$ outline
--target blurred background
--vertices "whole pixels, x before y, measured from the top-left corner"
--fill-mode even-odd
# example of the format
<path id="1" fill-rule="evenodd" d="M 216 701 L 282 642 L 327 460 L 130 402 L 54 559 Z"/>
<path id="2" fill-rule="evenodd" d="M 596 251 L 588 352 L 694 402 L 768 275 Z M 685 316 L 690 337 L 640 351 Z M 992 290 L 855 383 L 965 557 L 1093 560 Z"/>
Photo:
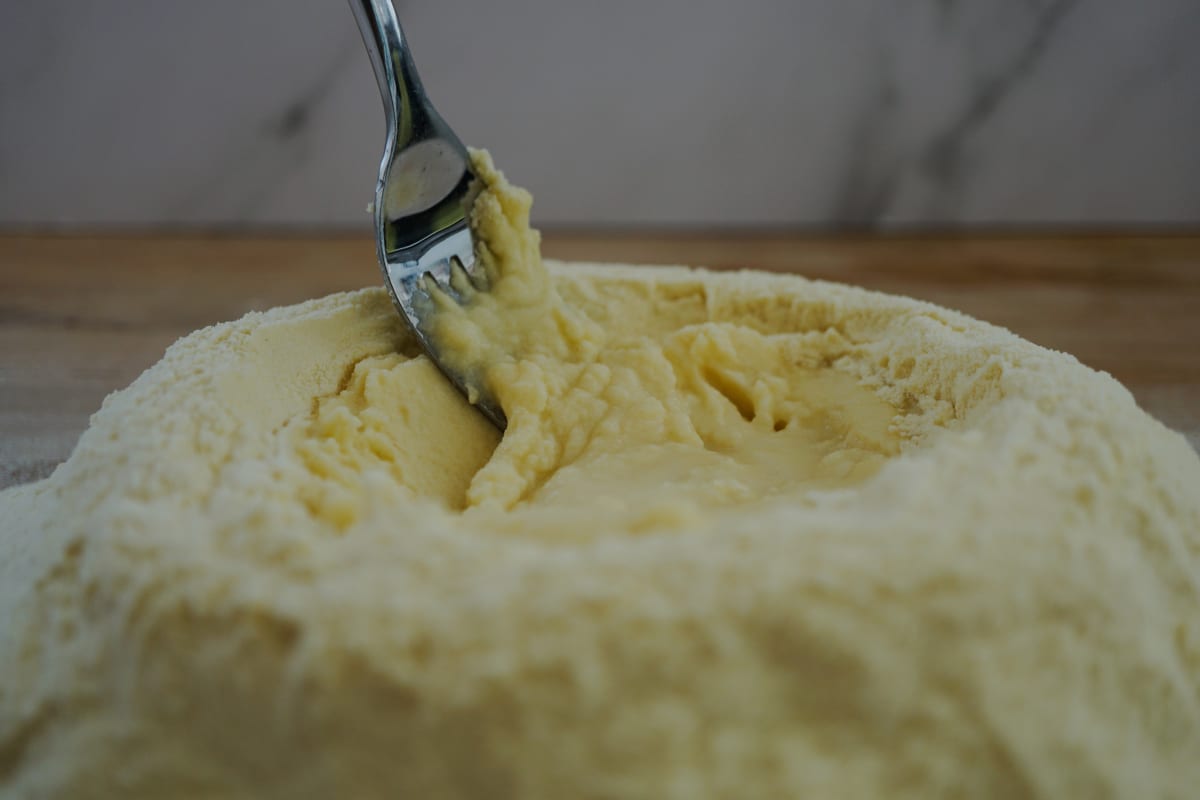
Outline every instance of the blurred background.
<path id="1" fill-rule="evenodd" d="M 745 229 L 1187 226 L 1200 222 L 1200 4 L 1194 0 L 682 0 L 583 2 L 553 0 L 397 0 L 398 9 L 430 96 L 467 143 L 488 148 L 511 178 L 535 192 L 535 221 L 550 228 Z M 47 0 L 0 3 L 0 226 L 10 229 L 83 228 L 364 229 L 383 134 L 381 103 L 351 13 L 343 0 Z"/>

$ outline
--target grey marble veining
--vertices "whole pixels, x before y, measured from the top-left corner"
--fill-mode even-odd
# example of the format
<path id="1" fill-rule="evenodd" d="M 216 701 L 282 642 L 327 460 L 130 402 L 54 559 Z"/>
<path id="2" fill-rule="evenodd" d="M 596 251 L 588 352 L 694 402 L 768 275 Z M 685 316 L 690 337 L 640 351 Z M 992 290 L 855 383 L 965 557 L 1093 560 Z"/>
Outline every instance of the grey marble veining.
<path id="1" fill-rule="evenodd" d="M 1196 0 L 785 0 L 565 3 L 548 0 L 410 2 L 397 3 L 430 94 L 467 142 L 488 147 L 511 177 L 535 191 L 537 220 L 543 224 L 790 226 L 1194 224 L 1200 221 L 1200 8 Z M 73 3 L 7 3 L 0 6 L 0 225 L 364 225 L 383 127 L 374 83 L 348 8 L 336 0 L 170 3 L 147 0 L 79 0 Z"/>

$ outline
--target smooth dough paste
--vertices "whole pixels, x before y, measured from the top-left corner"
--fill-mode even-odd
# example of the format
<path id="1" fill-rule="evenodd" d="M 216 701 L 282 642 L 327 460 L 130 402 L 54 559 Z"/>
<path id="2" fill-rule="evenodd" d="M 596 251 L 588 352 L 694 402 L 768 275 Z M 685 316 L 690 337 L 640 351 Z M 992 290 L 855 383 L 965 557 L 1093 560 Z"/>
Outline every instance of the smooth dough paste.
<path id="1" fill-rule="evenodd" d="M 792 276 L 540 261 L 528 198 L 476 153 L 479 184 L 471 219 L 492 292 L 445 297 L 439 340 L 455 364 L 480 371 L 510 420 L 503 436 L 465 402 L 417 349 L 382 289 L 340 294 L 201 330 L 181 340 L 130 387 L 109 397 L 70 457 L 49 479 L 0 494 L 0 795 L 15 798 L 934 798 L 1193 798 L 1200 783 L 1200 460 L 1183 438 L 1147 416 L 1115 380 L 985 323 L 925 303 Z"/>

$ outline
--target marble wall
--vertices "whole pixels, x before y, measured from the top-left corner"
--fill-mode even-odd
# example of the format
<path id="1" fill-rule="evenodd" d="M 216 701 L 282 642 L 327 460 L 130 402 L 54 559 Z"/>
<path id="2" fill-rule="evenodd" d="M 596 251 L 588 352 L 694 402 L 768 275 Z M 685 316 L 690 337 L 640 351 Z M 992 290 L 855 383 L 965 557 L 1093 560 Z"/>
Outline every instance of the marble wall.
<path id="1" fill-rule="evenodd" d="M 508 174 L 536 192 L 538 222 L 565 225 L 866 226 L 988 224 L 1195 224 L 1200 221 L 1200 2 L 1193 0 L 613 0 L 397 0 L 429 93 L 468 143 L 489 147 Z M 348 7 L 339 0 L 92 0 L 21 2 L 0 3 L 0 225 L 363 226 L 384 128 L 375 85 Z"/>

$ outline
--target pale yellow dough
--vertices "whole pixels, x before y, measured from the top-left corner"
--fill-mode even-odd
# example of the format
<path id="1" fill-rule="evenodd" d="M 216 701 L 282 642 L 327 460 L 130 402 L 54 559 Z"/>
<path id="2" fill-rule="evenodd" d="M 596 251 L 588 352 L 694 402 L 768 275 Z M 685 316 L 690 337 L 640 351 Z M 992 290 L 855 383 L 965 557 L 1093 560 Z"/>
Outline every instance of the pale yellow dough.
<path id="1" fill-rule="evenodd" d="M 448 310 L 443 342 L 459 363 L 483 371 L 511 421 L 503 437 L 455 393 L 414 346 L 382 289 L 337 295 L 206 329 L 183 339 L 129 388 L 108 398 L 69 460 L 44 482 L 0 492 L 0 796 L 7 798 L 933 798 L 1194 798 L 1200 772 L 1200 460 L 1182 438 L 1145 415 L 1115 380 L 991 326 L 931 305 L 791 276 L 555 263 L 546 278 L 527 221 L 529 200 L 476 155 L 482 185 L 473 221 L 495 293 Z"/>

